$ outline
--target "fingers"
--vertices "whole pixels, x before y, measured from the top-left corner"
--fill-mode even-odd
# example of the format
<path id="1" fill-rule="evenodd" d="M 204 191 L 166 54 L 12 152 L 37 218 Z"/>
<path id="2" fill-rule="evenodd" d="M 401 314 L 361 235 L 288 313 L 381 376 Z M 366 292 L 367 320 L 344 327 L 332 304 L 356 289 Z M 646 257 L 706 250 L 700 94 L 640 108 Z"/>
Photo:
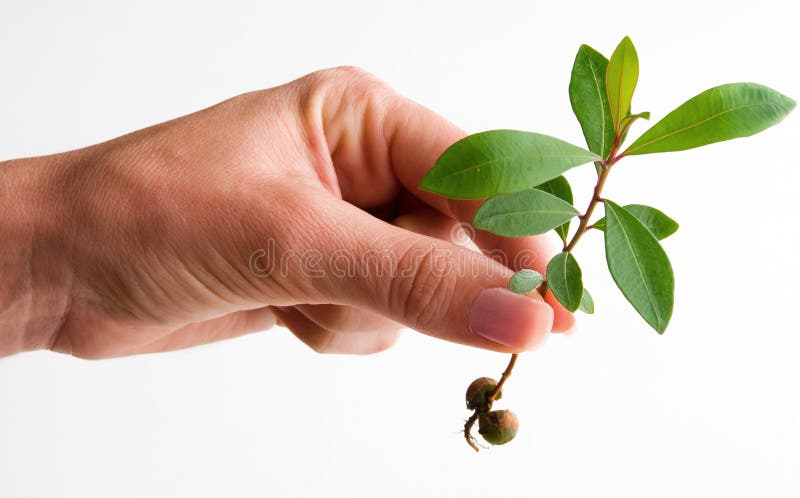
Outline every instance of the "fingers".
<path id="1" fill-rule="evenodd" d="M 394 219 L 393 224 L 398 227 L 423 235 L 460 245 L 476 249 L 470 234 L 465 231 L 462 223 L 431 208 L 423 205 L 416 208 Z"/>
<path id="2" fill-rule="evenodd" d="M 369 311 L 349 306 L 328 304 L 316 305 L 301 304 L 293 307 L 318 326 L 331 332 L 352 333 L 364 332 L 385 333 L 392 333 L 401 329 L 401 325 L 385 317 Z"/>
<path id="3" fill-rule="evenodd" d="M 396 342 L 400 334 L 400 330 L 361 330 L 335 331 L 321 326 L 294 307 L 281 307 L 274 310 L 282 323 L 299 339 L 315 351 L 321 353 L 346 354 L 373 354 L 389 348 Z"/>
<path id="4" fill-rule="evenodd" d="M 508 292 L 508 281 L 513 272 L 505 266 L 469 249 L 402 229 L 380 221 L 350 204 L 329 196 L 325 198 L 304 199 L 320 228 L 316 230 L 315 243 L 322 253 L 320 260 L 322 278 L 313 284 L 314 295 L 318 301 L 361 307 L 433 336 L 454 342 L 505 352 L 515 352 L 536 348 L 552 329 L 553 311 L 538 295 L 523 296 Z M 342 273 L 333 267 L 333 261 L 341 263 L 345 257 L 348 271 Z M 310 288 L 308 284 L 291 282 L 292 288 Z M 308 296 L 299 296 L 301 302 L 315 302 Z M 288 273 L 296 278 L 304 278 L 301 271 Z"/>
<path id="5" fill-rule="evenodd" d="M 320 305 L 301 304 L 296 306 L 279 309 L 281 316 L 286 313 L 287 325 L 294 334 L 317 352 L 362 354 L 380 351 L 395 341 L 402 326 L 380 315 L 352 306 L 326 304 Z M 424 206 L 411 213 L 403 215 L 393 221 L 395 225 L 414 232 L 445 239 L 459 226 L 456 222 L 432 209 Z"/>
<path id="6" fill-rule="evenodd" d="M 271 307 L 264 307 L 256 309 L 239 311 L 201 322 L 188 324 L 149 343 L 137 346 L 124 354 L 139 354 L 172 351 L 237 337 L 251 333 L 262 331 L 272 328 L 276 323 L 276 316 Z"/>
<path id="7" fill-rule="evenodd" d="M 372 75 L 354 68 L 338 68 L 317 74 L 329 91 L 324 92 L 316 111 L 319 115 L 320 125 L 329 148 L 343 198 L 361 207 L 371 207 L 386 201 L 402 187 L 415 195 L 425 203 L 448 217 L 470 223 L 481 201 L 465 201 L 453 200 L 420 190 L 418 186 L 423 177 L 446 148 L 466 135 L 464 131 L 430 110 L 399 95 Z M 492 257 L 513 269 L 532 268 L 543 274 L 549 260 L 558 250 L 543 236 L 509 239 L 478 231 L 475 235 L 478 247 L 491 253 Z M 573 316 L 548 293 L 545 300 L 554 307 L 554 331 L 568 330 L 574 322 Z"/>

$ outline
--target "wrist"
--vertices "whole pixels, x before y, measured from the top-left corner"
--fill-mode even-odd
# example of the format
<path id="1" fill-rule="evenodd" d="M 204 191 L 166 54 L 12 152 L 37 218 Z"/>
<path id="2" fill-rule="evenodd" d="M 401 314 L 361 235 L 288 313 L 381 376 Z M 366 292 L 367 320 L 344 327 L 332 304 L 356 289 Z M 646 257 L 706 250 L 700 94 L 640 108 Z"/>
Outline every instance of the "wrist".
<path id="1" fill-rule="evenodd" d="M 66 221 L 59 207 L 61 194 L 56 184 L 70 158 L 70 154 L 59 155 L 0 162 L 0 357 L 14 353 L 48 348 L 63 322 L 69 309 L 71 272 L 68 262 L 68 253 L 62 231 Z"/>

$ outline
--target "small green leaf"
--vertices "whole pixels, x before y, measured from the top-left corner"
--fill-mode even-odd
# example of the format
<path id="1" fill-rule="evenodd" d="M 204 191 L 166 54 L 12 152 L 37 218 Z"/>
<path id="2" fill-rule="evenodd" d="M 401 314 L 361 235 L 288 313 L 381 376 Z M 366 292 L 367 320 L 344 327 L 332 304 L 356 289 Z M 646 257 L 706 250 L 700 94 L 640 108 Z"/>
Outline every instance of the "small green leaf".
<path id="1" fill-rule="evenodd" d="M 573 312 L 579 308 L 583 293 L 583 289 L 581 269 L 573 255 L 569 252 L 562 252 L 552 258 L 547 267 L 546 274 L 548 287 L 559 302 L 569 311 Z"/>
<path id="2" fill-rule="evenodd" d="M 651 115 L 650 111 L 647 111 L 643 112 L 634 114 L 630 114 L 625 118 L 623 120 L 623 125 L 628 123 L 626 122 L 630 120 L 642 119 L 649 120 Z"/>
<path id="3" fill-rule="evenodd" d="M 703 92 L 692 98 L 671 112 L 642 135 L 626 150 L 625 155 L 644 154 L 685 150 L 713 143 L 756 134 L 778 123 L 793 110 L 796 104 L 793 100 L 768 87 L 753 83 L 733 83 L 712 88 Z"/>
<path id="4" fill-rule="evenodd" d="M 576 215 L 578 211 L 570 204 L 547 192 L 536 189 L 530 189 L 518 192 L 496 196 L 489 199 L 481 205 L 475 214 L 473 223 L 476 228 L 504 236 L 517 237 L 544 233 L 559 226 Z"/>
<path id="5" fill-rule="evenodd" d="M 614 280 L 626 298 L 646 321 L 659 333 L 664 333 L 672 314 L 674 294 L 674 277 L 668 257 L 654 236 L 635 216 L 613 202 L 604 200 L 606 214 L 605 247 L 608 266 Z"/>
<path id="6" fill-rule="evenodd" d="M 473 199 L 520 191 L 549 181 L 575 166 L 600 159 L 596 154 L 553 137 L 536 133 L 512 130 L 493 130 L 470 135 L 450 146 L 439 158 L 421 182 L 420 189 L 457 199 Z"/>
<path id="7" fill-rule="evenodd" d="M 606 75 L 606 83 L 611 116 L 615 131 L 621 130 L 620 123 L 629 113 L 633 94 L 638 81 L 639 67 L 638 56 L 631 40 L 626 36 L 618 45 L 610 58 Z"/>
<path id="8" fill-rule="evenodd" d="M 622 131 L 622 135 L 620 139 L 620 144 L 624 143 L 627 137 L 629 131 L 633 123 L 639 118 L 649 120 L 650 116 L 650 112 L 644 112 L 635 114 L 630 114 L 625 118 L 623 119 L 620 125 Z"/>
<path id="9" fill-rule="evenodd" d="M 579 307 L 578 309 L 583 312 L 589 314 L 593 314 L 595 310 L 594 302 L 592 297 L 589 292 L 586 288 L 584 288 Z"/>
<path id="10" fill-rule="evenodd" d="M 627 133 L 631 126 L 637 119 L 650 120 L 650 112 L 646 111 L 641 113 L 631 114 L 622 119 L 620 126 L 621 130 L 623 130 L 627 135 Z M 624 142 L 624 136 L 623 139 Z"/>
<path id="11" fill-rule="evenodd" d="M 624 209 L 634 216 L 659 240 L 663 240 L 677 231 L 679 224 L 660 210 L 649 206 L 636 204 L 624 205 Z M 594 228 L 604 231 L 606 227 L 606 219 L 605 217 L 592 224 Z"/>
<path id="12" fill-rule="evenodd" d="M 525 294 L 533 291 L 543 283 L 544 279 L 542 275 L 535 271 L 530 269 L 524 269 L 517 272 L 510 278 L 509 289 L 513 292 L 520 294 Z"/>
<path id="13" fill-rule="evenodd" d="M 603 55 L 587 45 L 581 45 L 574 62 L 569 87 L 569 96 L 573 111 L 580 124 L 589 149 L 602 157 L 606 158 L 614 140 L 614 129 L 609 106 L 606 85 L 606 73 L 608 61 Z"/>
<path id="14" fill-rule="evenodd" d="M 569 183 L 564 176 L 559 176 L 550 181 L 535 187 L 535 188 L 549 193 L 561 199 L 570 204 L 573 204 L 573 194 Z M 564 243 L 568 235 L 570 222 L 569 220 L 554 229 Z"/>

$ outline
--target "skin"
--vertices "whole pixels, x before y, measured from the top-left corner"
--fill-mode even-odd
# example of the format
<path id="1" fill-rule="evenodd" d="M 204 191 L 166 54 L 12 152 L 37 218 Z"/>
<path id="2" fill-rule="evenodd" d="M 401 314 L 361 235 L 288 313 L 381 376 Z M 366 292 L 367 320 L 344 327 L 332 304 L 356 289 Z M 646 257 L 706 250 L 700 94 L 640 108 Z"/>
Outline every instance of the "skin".
<path id="1" fill-rule="evenodd" d="M 550 239 L 539 237 L 508 239 L 477 231 L 473 238 L 477 247 L 505 258 L 507 266 L 450 240 L 459 220 L 469 221 L 480 202 L 449 200 L 415 188 L 442 151 L 465 134 L 460 129 L 361 70 L 345 67 L 316 72 L 280 87 L 241 95 L 199 112 L 90 147 L 51 156 L 13 160 L 0 164 L 0 356 L 42 348 L 91 359 L 173 350 L 229 338 L 283 324 L 316 352 L 373 353 L 393 345 L 402 325 L 451 342 L 513 353 L 539 343 L 551 331 L 566 331 L 574 320 L 550 295 L 531 294 L 528 299 L 537 304 L 502 344 L 474 332 L 470 327 L 469 308 L 484 289 L 506 287 L 516 265 L 542 271 L 554 251 Z M 373 271 L 357 257 L 371 251 L 383 251 L 393 256 L 384 273 Z M 333 261 L 343 254 L 351 256 L 357 276 L 335 272 Z M 285 260 L 285 273 L 263 271 L 270 255 Z M 457 267 L 470 272 L 467 278 L 445 270 Z M 523 253 L 528 261 L 513 263 Z"/>

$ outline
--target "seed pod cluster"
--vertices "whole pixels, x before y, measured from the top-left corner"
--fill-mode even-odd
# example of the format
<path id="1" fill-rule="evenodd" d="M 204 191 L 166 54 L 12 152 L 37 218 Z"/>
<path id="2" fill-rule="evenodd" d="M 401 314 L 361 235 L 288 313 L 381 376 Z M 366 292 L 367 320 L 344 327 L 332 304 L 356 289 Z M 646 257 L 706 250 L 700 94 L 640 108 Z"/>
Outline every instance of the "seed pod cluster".
<path id="1" fill-rule="evenodd" d="M 472 382 L 466 391 L 466 404 L 468 409 L 475 412 L 471 420 L 478 416 L 479 432 L 485 441 L 493 445 L 502 445 L 513 439 L 518 429 L 518 420 L 515 414 L 508 410 L 498 410 L 490 411 L 492 403 L 489 402 L 489 398 L 496 388 L 498 383 L 495 379 L 485 377 L 481 377 Z M 502 390 L 495 397 L 492 402 L 502 397 Z M 472 426 L 468 423 L 467 430 Z M 477 448 L 471 441 L 472 447 Z M 472 440 L 468 435 L 468 441 Z"/>

